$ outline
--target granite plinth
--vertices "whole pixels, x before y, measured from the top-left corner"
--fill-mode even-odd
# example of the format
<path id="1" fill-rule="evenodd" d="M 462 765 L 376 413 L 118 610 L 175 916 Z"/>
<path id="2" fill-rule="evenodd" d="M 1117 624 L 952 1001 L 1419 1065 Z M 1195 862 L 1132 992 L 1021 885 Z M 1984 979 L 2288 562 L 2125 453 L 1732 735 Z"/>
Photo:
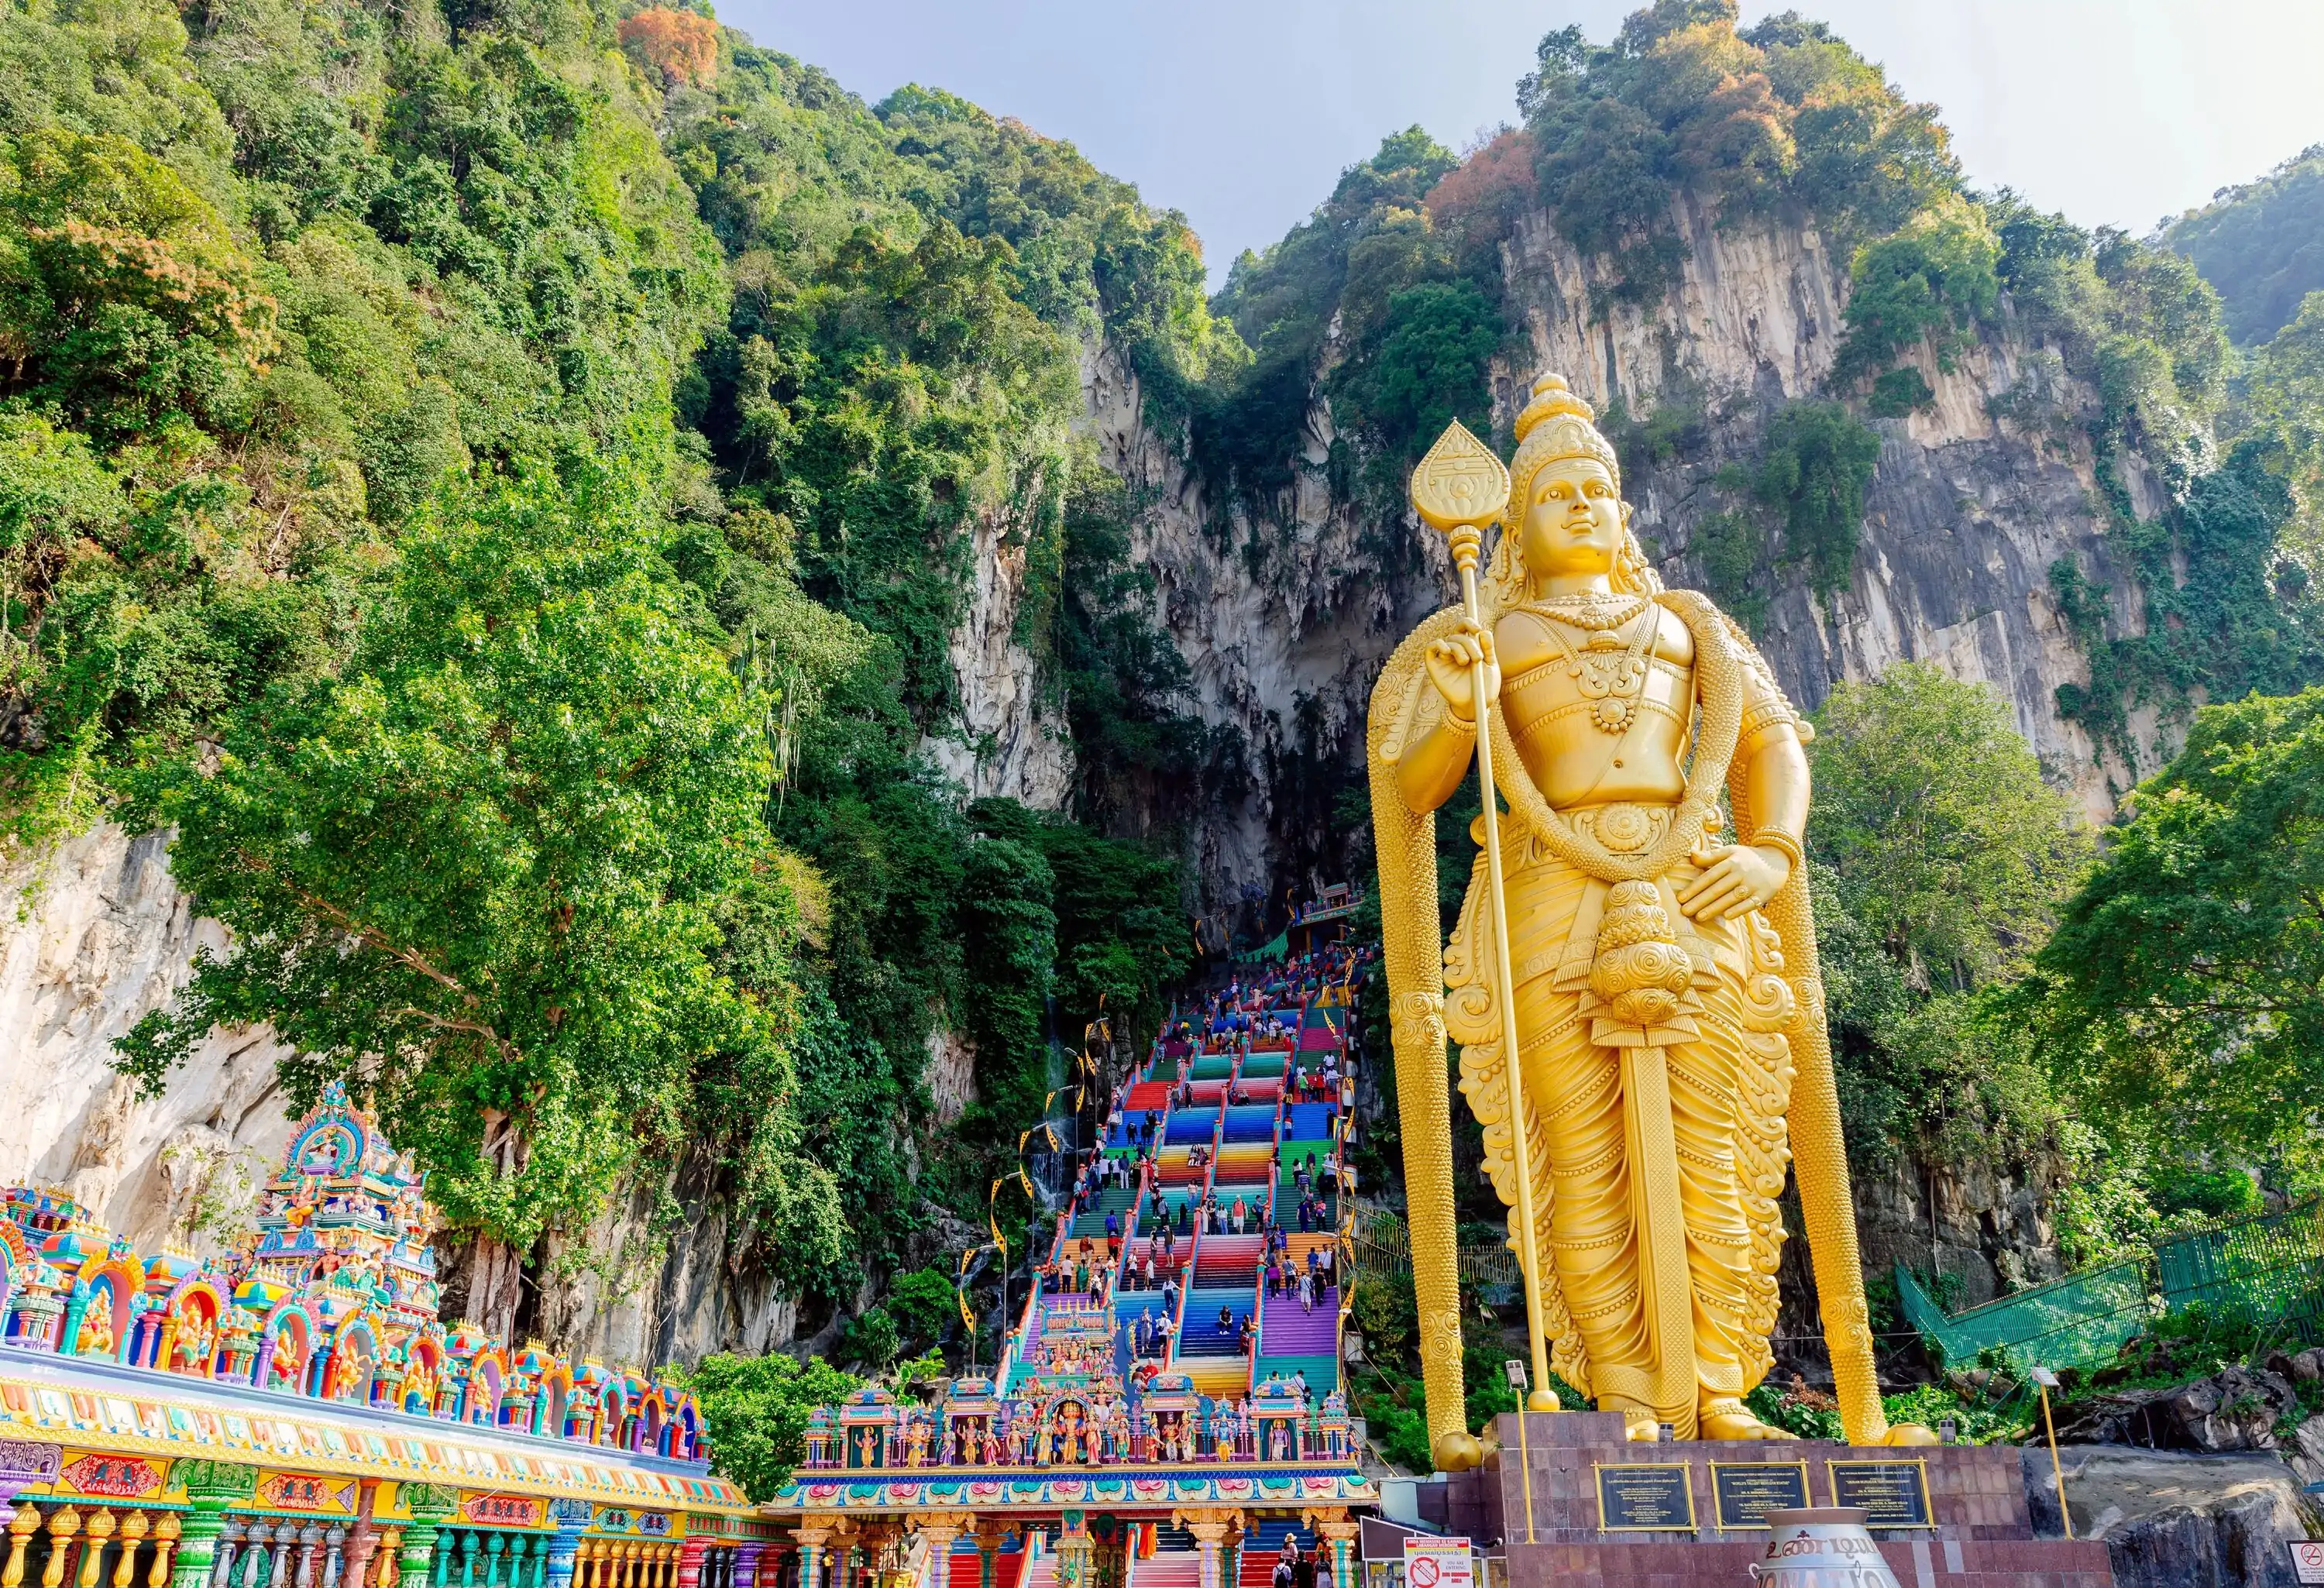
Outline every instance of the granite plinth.
<path id="1" fill-rule="evenodd" d="M 1489 1544 L 1500 1539 L 1513 1588 L 1691 1588 L 1702 1583 L 1744 1584 L 1766 1541 L 1762 1526 L 1720 1526 L 1712 1464 L 1804 1463 L 1808 1505 L 1845 1504 L 1853 1497 L 1834 1495 L 1832 1463 L 1920 1463 L 1927 1526 L 1871 1528 L 1902 1588 L 2111 1588 L 2112 1577 L 2104 1544 L 2034 1537 L 2019 1452 L 2013 1446 L 1853 1447 L 1829 1442 L 1703 1441 L 1639 1445 L 1627 1440 L 1618 1414 L 1563 1412 L 1525 1414 L 1522 1445 L 1517 1413 L 1497 1418 L 1499 1446 L 1476 1473 L 1463 1475 L 1448 1497 L 1455 1527 Z M 1623 1528 L 1624 1517 L 1601 1515 L 1600 1468 L 1683 1464 L 1694 1526 Z M 1529 1533 L 1526 1502 L 1528 1475 L 1533 1500 Z"/>

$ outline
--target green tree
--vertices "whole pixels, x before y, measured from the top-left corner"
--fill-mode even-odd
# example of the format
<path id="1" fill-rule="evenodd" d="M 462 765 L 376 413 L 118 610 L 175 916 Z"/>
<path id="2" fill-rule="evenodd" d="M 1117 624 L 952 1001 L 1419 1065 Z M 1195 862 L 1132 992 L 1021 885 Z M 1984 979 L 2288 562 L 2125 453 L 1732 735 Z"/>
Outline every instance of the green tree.
<path id="1" fill-rule="evenodd" d="M 1833 364 L 1834 378 L 1844 382 L 1878 374 L 1924 340 L 1931 346 L 1939 369 L 1950 372 L 1980 320 L 1989 318 L 1997 307 L 1999 243 L 1978 208 L 1958 202 L 1924 216 L 1901 232 L 1859 249 L 1851 263 L 1846 332 Z"/>
<path id="2" fill-rule="evenodd" d="M 754 1502 L 770 1500 L 806 1454 L 804 1434 L 812 1410 L 842 1401 L 862 1382 L 818 1358 L 798 1359 L 777 1353 L 752 1358 L 717 1353 L 703 1359 L 681 1381 L 696 1395 L 718 1473 L 737 1483 Z"/>
<path id="3" fill-rule="evenodd" d="M 2089 848 L 2066 799 L 2048 786 L 1999 697 L 1921 664 L 1899 663 L 1869 684 L 1841 684 L 1818 713 L 1810 752 L 1816 795 L 1807 834 L 1831 1024 L 1849 1136 L 1865 1149 L 1925 1144 L 1991 1155 L 2047 1141 L 2057 1121 L 2057 1106 L 2022 1044 L 1978 1027 L 1979 990 L 2000 983 L 2041 941 L 2054 911 L 2078 878 Z"/>
<path id="4" fill-rule="evenodd" d="M 2046 934 L 2056 908 L 2078 881 L 2090 848 L 2068 797 L 2048 786 L 2005 700 L 1986 686 L 1960 683 L 1925 663 L 1894 664 L 1872 683 L 1840 683 L 1816 715 L 1817 734 L 1810 748 L 1815 793 L 1810 836 L 1814 853 L 1832 867 L 1842 902 L 1898 962 L 1911 965 L 1922 979 L 1963 988 L 2006 975 Z"/>
<path id="5" fill-rule="evenodd" d="M 2194 263 L 2225 300 L 2227 324 L 2238 343 L 2264 343 L 2293 319 L 2309 295 L 2324 288 L 2324 143 L 2305 149 L 2255 182 L 2237 186 L 2215 196 L 2212 203 L 2181 217 L 2164 230 L 2163 242 Z"/>
<path id="6" fill-rule="evenodd" d="M 2312 1159 L 2312 1124 L 2324 1106 L 2324 688 L 2287 697 L 2255 697 L 2198 710 L 2185 746 L 2163 771 L 2139 787 L 2089 878 L 2071 900 L 2009 1008 L 2031 1025 L 2043 1055 L 2098 1112 L 2135 1133 L 2163 1133 L 2183 1148 L 2215 1147 L 2240 1159 Z"/>
<path id="7" fill-rule="evenodd" d="M 186 989 L 121 1041 L 125 1066 L 155 1088 L 214 1025 L 269 1021 L 298 1052 L 282 1067 L 301 1103 L 336 1076 L 380 1103 L 390 1132 L 429 1168 L 431 1196 L 452 1220 L 520 1254 L 547 1228 L 586 1223 L 644 1144 L 678 1141 L 691 1069 L 715 1055 L 746 1056 L 760 1075 L 758 1131 L 778 1239 L 801 1269 L 832 1256 L 845 1224 L 827 1173 L 801 1155 L 777 985 L 745 990 L 718 969 L 717 901 L 775 864 L 759 815 L 770 772 L 767 744 L 721 656 L 701 638 L 658 556 L 635 490 L 617 476 L 586 475 L 573 491 L 534 478 L 449 502 L 406 531 L 398 566 L 348 662 L 336 676 L 280 688 L 222 726 L 214 771 L 166 762 L 143 782 L 136 815 L 177 828 L 174 873 L 235 937 L 228 954 L 201 956 Z M 479 1321 L 505 1328 L 515 1304 L 512 1263 L 477 1302 Z"/>

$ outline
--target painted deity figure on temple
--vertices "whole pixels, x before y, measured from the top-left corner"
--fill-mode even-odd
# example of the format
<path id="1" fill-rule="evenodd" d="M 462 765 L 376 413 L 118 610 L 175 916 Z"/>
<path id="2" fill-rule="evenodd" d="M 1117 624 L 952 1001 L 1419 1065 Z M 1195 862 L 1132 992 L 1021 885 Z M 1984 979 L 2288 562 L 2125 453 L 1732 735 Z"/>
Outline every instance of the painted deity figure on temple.
<path id="1" fill-rule="evenodd" d="M 1769 1368 L 1782 1225 L 1776 1204 L 1794 1149 L 1828 1334 L 1851 1436 L 1876 1442 L 1886 1434 L 1874 1380 L 1802 864 L 1810 790 L 1803 726 L 1747 635 L 1696 592 L 1665 591 L 1630 531 L 1616 453 L 1563 379 L 1545 376 L 1518 417 L 1506 494 L 1454 535 L 1456 558 L 1494 517 L 1502 526 L 1471 612 L 1455 605 L 1428 620 L 1396 651 L 1373 694 L 1369 754 L 1432 1430 L 1449 1465 L 1475 1459 L 1459 1412 L 1459 1337 L 1443 1086 L 1428 1091 L 1427 1066 L 1442 1076 L 1446 1034 L 1461 1045 L 1460 1087 L 1486 1131 L 1488 1172 L 1510 1214 L 1510 1245 L 1532 1261 L 1536 1319 L 1554 1371 L 1647 1439 L 1665 1422 L 1683 1438 L 1786 1438 L 1744 1405 Z M 1498 918 L 1481 850 L 1449 943 L 1437 938 L 1433 814 L 1476 780 L 1480 712 L 1489 725 L 1503 891 Z M 1511 1121 L 1504 1003 L 1512 1002 L 1524 1120 Z M 1523 1131 L 1534 1228 L 1522 1226 L 1516 1125 Z"/>

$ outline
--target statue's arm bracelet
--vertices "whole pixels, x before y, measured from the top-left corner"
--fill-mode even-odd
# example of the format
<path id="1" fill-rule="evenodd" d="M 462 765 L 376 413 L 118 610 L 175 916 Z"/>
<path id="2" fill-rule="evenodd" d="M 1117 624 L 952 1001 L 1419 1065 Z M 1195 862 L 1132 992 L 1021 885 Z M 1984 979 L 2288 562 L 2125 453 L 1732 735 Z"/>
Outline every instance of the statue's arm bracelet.
<path id="1" fill-rule="evenodd" d="M 1803 854 L 1799 841 L 1784 831 L 1772 826 L 1757 832 L 1748 841 L 1749 846 L 1772 848 L 1785 855 L 1793 868 L 1796 869 L 1803 863 Z"/>

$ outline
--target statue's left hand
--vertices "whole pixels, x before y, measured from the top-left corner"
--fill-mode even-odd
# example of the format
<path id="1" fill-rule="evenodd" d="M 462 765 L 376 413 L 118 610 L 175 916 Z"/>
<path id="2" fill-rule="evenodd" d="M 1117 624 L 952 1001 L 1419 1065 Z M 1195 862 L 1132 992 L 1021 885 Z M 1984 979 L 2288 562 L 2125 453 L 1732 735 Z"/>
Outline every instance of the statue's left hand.
<path id="1" fill-rule="evenodd" d="M 1698 853 L 1695 858 L 1702 868 L 1698 877 L 1676 893 L 1681 908 L 1689 917 L 1716 920 L 1735 918 L 1765 906 L 1788 879 L 1791 868 L 1790 858 L 1779 850 L 1733 844 Z"/>

